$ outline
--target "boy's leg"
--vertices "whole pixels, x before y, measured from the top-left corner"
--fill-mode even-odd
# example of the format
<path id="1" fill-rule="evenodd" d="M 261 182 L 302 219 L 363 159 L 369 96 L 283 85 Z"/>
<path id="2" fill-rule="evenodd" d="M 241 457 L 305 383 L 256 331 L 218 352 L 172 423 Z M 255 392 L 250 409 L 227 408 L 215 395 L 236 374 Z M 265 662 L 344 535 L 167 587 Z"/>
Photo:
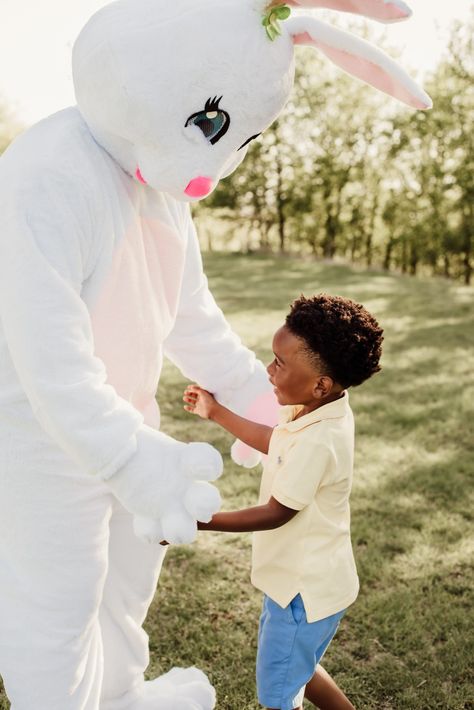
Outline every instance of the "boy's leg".
<path id="1" fill-rule="evenodd" d="M 149 639 L 142 626 L 154 596 L 166 549 L 158 544 L 149 544 L 136 537 L 133 528 L 133 516 L 115 501 L 110 522 L 109 565 L 99 616 L 104 650 L 104 675 L 100 706 L 100 710 L 167 710 L 171 707 L 178 707 L 182 710 L 211 710 L 215 703 L 214 691 L 203 674 L 195 668 L 175 670 L 150 682 L 144 682 L 144 672 L 149 662 Z"/>
<path id="2" fill-rule="evenodd" d="M 294 707 L 295 702 L 302 703 L 303 693 L 309 687 L 304 695 L 321 710 L 354 710 L 351 704 L 330 677 L 318 664 L 336 631 L 343 612 L 337 613 L 320 621 L 308 623 L 301 598 L 298 594 L 286 608 L 282 609 L 270 599 L 265 598 L 260 624 L 257 660 L 257 683 L 259 700 L 269 710 L 288 710 Z M 314 669 L 316 664 L 318 677 L 316 684 Z"/>
<path id="3" fill-rule="evenodd" d="M 322 666 L 318 665 L 313 676 L 306 686 L 305 697 L 320 710 L 355 710 L 355 708 L 335 682 Z"/>
<path id="4" fill-rule="evenodd" d="M 20 455 L 0 460 L 0 672 L 13 710 L 98 710 L 102 675 L 102 642 L 98 613 L 107 567 L 108 521 L 111 499 L 102 486 L 90 480 L 78 480 L 65 469 L 66 464 L 58 454 L 42 447 L 29 459 L 26 445 Z M 44 472 L 45 464 L 50 464 L 50 472 Z"/>
<path id="5" fill-rule="evenodd" d="M 305 694 L 305 698 L 315 705 L 320 710 L 355 710 L 355 708 L 332 678 L 322 666 L 318 665 L 315 673 L 309 682 L 306 686 Z M 267 710 L 280 710 L 275 708 L 267 708 Z M 302 710 L 302 707 L 294 710 Z"/>

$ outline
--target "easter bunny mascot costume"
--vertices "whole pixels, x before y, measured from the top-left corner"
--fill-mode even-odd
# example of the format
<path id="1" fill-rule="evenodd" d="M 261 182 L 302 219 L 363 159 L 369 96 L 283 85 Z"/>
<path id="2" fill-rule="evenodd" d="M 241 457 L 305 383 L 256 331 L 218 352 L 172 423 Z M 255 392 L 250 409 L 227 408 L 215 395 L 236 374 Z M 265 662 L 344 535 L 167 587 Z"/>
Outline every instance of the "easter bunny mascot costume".
<path id="1" fill-rule="evenodd" d="M 156 586 L 164 552 L 158 541 L 189 542 L 196 536 L 197 520 L 207 520 L 219 508 L 219 495 L 211 483 L 221 473 L 221 456 L 206 443 L 183 444 L 159 432 L 159 413 L 155 398 L 164 354 L 227 405 L 243 413 L 269 388 L 264 368 L 232 332 L 208 289 L 188 203 L 204 197 L 244 159 L 248 144 L 278 116 L 289 96 L 293 81 L 295 44 L 312 44 L 342 68 L 412 106 L 426 109 L 430 100 L 396 64 L 372 46 L 315 19 L 299 15 L 288 19 L 290 7 L 269 8 L 260 0 L 119 0 L 96 13 L 78 37 L 72 55 L 77 104 L 40 122 L 13 143 L 0 160 L 0 670 L 13 710 L 209 710 L 215 706 L 215 692 L 201 670 L 175 669 L 153 681 L 144 682 L 149 643 L 142 626 Z M 400 0 L 332 0 L 325 3 L 303 0 L 289 4 L 346 10 L 388 21 L 408 15 Z"/>

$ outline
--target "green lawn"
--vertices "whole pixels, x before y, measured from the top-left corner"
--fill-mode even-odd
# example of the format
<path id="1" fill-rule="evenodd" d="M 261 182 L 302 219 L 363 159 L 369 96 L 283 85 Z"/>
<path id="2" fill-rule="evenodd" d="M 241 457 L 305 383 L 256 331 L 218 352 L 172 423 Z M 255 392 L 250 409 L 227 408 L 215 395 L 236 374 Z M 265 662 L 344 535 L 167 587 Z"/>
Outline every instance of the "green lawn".
<path id="1" fill-rule="evenodd" d="M 268 362 L 272 333 L 281 323 L 292 298 L 324 290 L 362 301 L 377 317 L 386 331 L 383 372 L 350 394 L 357 427 L 355 484 L 352 501 L 353 540 L 361 581 L 361 596 L 348 613 L 324 662 L 359 710 L 460 710 L 474 707 L 472 676 L 474 649 L 472 622 L 474 537 L 473 532 L 474 313 L 472 289 L 440 280 L 420 280 L 339 266 L 283 258 L 216 255 L 205 257 L 207 272 L 216 299 L 244 341 Z M 254 662 L 260 595 L 249 583 L 250 535 L 202 534 L 194 546 L 170 549 L 156 597 L 147 622 L 151 648 L 151 676 L 174 665 L 197 665 L 207 671 L 218 691 L 218 710 L 257 710 L 254 687 Z M 212 424 L 187 415 L 180 406 L 184 381 L 175 369 L 167 365 L 160 389 L 164 430 L 184 440 L 209 440 L 225 454 L 226 469 L 220 484 L 226 510 L 255 503 L 260 471 L 246 471 L 231 464 L 227 454 L 232 439 Z M 9 706 L 0 692 L 0 709 Z"/>

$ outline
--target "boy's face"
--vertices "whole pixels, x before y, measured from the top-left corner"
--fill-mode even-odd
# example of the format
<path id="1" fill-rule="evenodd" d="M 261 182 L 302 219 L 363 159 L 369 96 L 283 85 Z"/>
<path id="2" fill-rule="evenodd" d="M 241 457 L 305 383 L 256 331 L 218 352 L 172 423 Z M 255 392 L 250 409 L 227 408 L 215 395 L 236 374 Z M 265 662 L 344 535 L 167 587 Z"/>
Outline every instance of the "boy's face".
<path id="1" fill-rule="evenodd" d="M 274 335 L 272 346 L 275 358 L 267 368 L 271 383 L 274 387 L 275 394 L 280 405 L 302 405 L 309 409 L 317 407 L 320 402 L 317 392 L 317 385 L 324 373 L 318 372 L 316 365 L 311 361 L 309 356 L 305 351 L 303 341 L 294 335 L 286 326 L 282 326 Z"/>

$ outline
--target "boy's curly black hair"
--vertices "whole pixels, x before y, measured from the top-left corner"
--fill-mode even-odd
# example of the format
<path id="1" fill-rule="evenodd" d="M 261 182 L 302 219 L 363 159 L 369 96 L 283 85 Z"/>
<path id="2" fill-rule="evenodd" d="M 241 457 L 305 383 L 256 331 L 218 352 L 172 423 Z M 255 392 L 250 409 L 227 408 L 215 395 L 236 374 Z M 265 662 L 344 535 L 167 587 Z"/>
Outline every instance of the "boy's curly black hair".
<path id="1" fill-rule="evenodd" d="M 359 385 L 381 369 L 379 362 L 381 355 L 381 344 L 383 340 L 383 331 L 375 319 L 363 306 L 348 299 L 323 293 L 310 298 L 301 297 L 292 303 L 290 312 L 286 318 L 286 325 L 291 333 L 304 341 L 307 351 L 332 379 L 344 388 Z"/>

